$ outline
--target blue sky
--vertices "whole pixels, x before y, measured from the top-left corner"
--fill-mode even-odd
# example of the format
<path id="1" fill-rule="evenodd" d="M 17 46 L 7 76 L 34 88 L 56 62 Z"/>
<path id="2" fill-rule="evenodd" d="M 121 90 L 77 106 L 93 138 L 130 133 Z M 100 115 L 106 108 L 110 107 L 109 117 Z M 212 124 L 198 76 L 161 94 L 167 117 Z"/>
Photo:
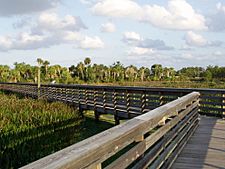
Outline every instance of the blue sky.
<path id="1" fill-rule="evenodd" d="M 0 0 L 0 64 L 4 64 L 13 65 L 14 62 L 24 62 L 32 64 L 36 64 L 36 58 L 40 57 L 49 60 L 51 64 L 60 64 L 64 66 L 69 66 L 77 63 L 81 61 L 86 57 L 90 57 L 94 63 L 103 63 L 109 65 L 117 61 L 121 61 L 125 65 L 150 66 L 155 63 L 159 63 L 165 66 L 171 66 L 177 69 L 186 66 L 201 66 L 214 65 L 225 66 L 225 2 L 221 0 L 150 0 L 61 0 Z"/>

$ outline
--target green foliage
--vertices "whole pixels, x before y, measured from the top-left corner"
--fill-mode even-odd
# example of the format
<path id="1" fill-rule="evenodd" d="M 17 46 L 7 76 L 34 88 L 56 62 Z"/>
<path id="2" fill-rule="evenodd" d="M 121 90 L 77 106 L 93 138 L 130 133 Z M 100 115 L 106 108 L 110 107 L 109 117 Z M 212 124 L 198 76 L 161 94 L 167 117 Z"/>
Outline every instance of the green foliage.
<path id="1" fill-rule="evenodd" d="M 80 117 L 78 112 L 72 107 L 59 102 L 55 102 L 49 103 L 44 100 L 35 100 L 21 97 L 18 95 L 6 95 L 0 92 L 0 169 L 17 168 L 27 164 L 33 161 L 60 150 L 68 146 L 78 142 L 109 128 L 113 126 L 113 122 L 106 121 L 103 117 L 97 124 L 92 116 L 88 114 L 88 117 L 82 118 Z"/>
<path id="2" fill-rule="evenodd" d="M 208 68 L 198 67 L 185 67 L 181 69 L 176 71 L 173 67 L 164 67 L 160 64 L 154 64 L 150 67 L 143 67 L 143 66 L 139 68 L 133 65 L 127 66 L 126 67 L 118 61 L 113 64 L 108 66 L 101 64 L 92 64 L 91 59 L 87 57 L 83 62 L 80 62 L 76 65 L 72 65 L 68 68 L 57 65 L 50 65 L 50 62 L 46 60 L 45 61 L 39 58 L 37 60 L 38 66 L 32 66 L 23 62 L 14 64 L 15 67 L 11 70 L 9 66 L 4 65 L 0 65 L 0 82 L 30 82 L 37 83 L 38 79 L 38 71 L 40 70 L 41 83 L 48 83 L 53 82 L 66 84 L 83 83 L 108 83 L 137 82 L 160 81 L 200 81 L 198 82 L 207 81 L 205 82 L 214 81 L 225 81 L 225 67 L 211 66 L 206 67 Z"/>
<path id="3" fill-rule="evenodd" d="M 77 112 L 71 107 L 62 103 L 57 102 L 49 103 L 44 100 L 34 100 L 26 98 L 20 99 L 15 95 L 11 95 L 9 96 L 1 93 L 0 96 L 0 168 L 16 168 L 46 155 L 50 153 L 70 145 L 67 143 L 71 143 L 72 138 L 79 138 L 78 127 L 82 121 Z M 70 133 L 77 133 L 73 134 Z"/>

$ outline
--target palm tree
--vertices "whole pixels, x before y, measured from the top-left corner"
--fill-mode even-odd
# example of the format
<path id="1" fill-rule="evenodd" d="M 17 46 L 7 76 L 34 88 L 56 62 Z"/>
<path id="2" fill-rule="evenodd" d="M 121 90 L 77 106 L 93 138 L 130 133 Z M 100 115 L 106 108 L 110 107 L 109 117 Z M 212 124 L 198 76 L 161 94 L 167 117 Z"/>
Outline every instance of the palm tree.
<path id="1" fill-rule="evenodd" d="M 161 64 L 155 64 L 151 66 L 151 70 L 153 75 L 153 79 L 156 80 L 160 80 L 163 75 L 162 74 L 163 68 Z"/>
<path id="2" fill-rule="evenodd" d="M 6 82 L 8 80 L 10 73 L 10 67 L 6 65 L 0 65 L 0 79 L 1 77 L 0 81 Z"/>
<path id="3" fill-rule="evenodd" d="M 84 80 L 84 71 L 85 67 L 83 63 L 81 62 L 79 63 L 78 63 L 77 67 L 78 71 L 78 75 L 81 80 Z"/>
<path id="4" fill-rule="evenodd" d="M 43 65 L 45 69 L 45 76 L 47 76 L 48 72 L 48 67 L 50 64 L 50 62 L 46 60 L 43 62 Z"/>
<path id="5" fill-rule="evenodd" d="M 85 66 L 86 65 L 90 65 L 91 61 L 92 60 L 88 57 L 86 57 L 84 61 Z"/>
<path id="6" fill-rule="evenodd" d="M 135 66 L 131 65 L 132 66 L 128 66 L 125 71 L 125 74 L 126 78 L 130 81 L 135 81 L 137 78 L 137 68 Z"/>
<path id="7" fill-rule="evenodd" d="M 37 59 L 38 67 L 38 89 L 40 89 L 41 81 L 41 67 L 43 64 L 43 60 L 40 58 Z M 38 98 L 39 96 L 39 91 L 38 93 Z"/>
<path id="8" fill-rule="evenodd" d="M 140 79 L 143 83 L 145 76 L 145 70 L 146 68 L 145 67 L 141 67 L 138 71 L 139 77 L 140 75 Z"/>

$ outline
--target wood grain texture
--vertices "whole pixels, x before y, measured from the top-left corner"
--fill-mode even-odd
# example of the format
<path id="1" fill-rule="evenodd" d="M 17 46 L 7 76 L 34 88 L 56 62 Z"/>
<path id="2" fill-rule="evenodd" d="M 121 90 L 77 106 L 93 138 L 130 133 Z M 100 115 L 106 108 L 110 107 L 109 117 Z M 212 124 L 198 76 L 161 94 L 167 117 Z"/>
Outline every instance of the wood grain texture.
<path id="1" fill-rule="evenodd" d="M 196 131 L 182 151 L 175 162 L 172 167 L 172 169 L 188 169 L 192 168 L 199 169 L 224 169 L 225 167 L 225 121 L 220 119 L 209 117 L 207 117 L 201 116 L 200 124 Z"/>

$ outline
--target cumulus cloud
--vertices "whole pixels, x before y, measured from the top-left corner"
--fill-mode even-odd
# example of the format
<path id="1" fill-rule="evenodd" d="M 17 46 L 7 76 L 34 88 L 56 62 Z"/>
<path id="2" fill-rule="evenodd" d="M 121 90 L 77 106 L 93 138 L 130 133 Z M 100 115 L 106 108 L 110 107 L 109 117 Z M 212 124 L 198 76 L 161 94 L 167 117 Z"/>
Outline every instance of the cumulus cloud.
<path id="1" fill-rule="evenodd" d="M 217 3 L 216 8 L 217 8 L 216 13 L 208 17 L 208 20 L 207 24 L 210 30 L 213 31 L 224 31 L 225 29 L 225 5 L 224 5 L 221 3 Z"/>
<path id="2" fill-rule="evenodd" d="M 184 38 L 187 45 L 197 47 L 202 47 L 217 46 L 221 46 L 222 42 L 218 41 L 209 41 L 202 36 L 202 35 L 195 33 L 191 31 L 188 31 L 185 36 Z"/>
<path id="3" fill-rule="evenodd" d="M 164 41 L 160 40 L 145 39 L 141 41 L 140 41 L 138 45 L 139 46 L 145 48 L 151 48 L 159 50 L 173 50 L 174 48 L 170 46 L 167 46 Z"/>
<path id="4" fill-rule="evenodd" d="M 115 25 L 111 22 L 108 22 L 101 25 L 101 32 L 107 32 L 111 33 L 116 31 L 116 29 Z"/>
<path id="5" fill-rule="evenodd" d="M 140 17 L 138 15 L 141 13 L 142 9 L 137 3 L 132 1 L 133 0 L 103 0 L 105 1 L 100 1 L 95 4 L 92 8 L 92 12 L 97 15 L 100 15 L 114 17 L 127 17 L 136 18 Z"/>
<path id="6" fill-rule="evenodd" d="M 49 40 L 48 37 L 37 35 L 33 35 L 29 33 L 22 32 L 15 36 L 16 37 L 6 36 L 0 37 L 0 50 L 5 51 L 9 50 L 10 49 L 25 49 L 23 50 L 30 49 L 36 49 L 44 45 L 43 43 L 48 41 Z M 46 47 L 48 47 L 47 45 Z"/>
<path id="7" fill-rule="evenodd" d="M 33 30 L 38 31 L 50 31 L 65 30 L 78 31 L 82 29 L 86 29 L 86 27 L 80 18 L 80 17 L 73 16 L 71 15 L 67 15 L 63 18 L 61 18 L 55 13 L 47 13 L 49 12 L 45 13 L 40 14 L 40 15 L 37 22 L 36 27 L 33 28 Z"/>
<path id="8" fill-rule="evenodd" d="M 71 44 L 78 48 L 88 49 L 92 49 L 103 48 L 104 44 L 100 38 L 96 36 L 92 37 L 86 36 L 88 35 L 84 35 L 79 31 L 82 29 L 86 29 L 86 27 L 83 23 L 80 18 L 75 16 L 67 15 L 61 18 L 54 13 L 41 13 L 36 22 L 32 23 L 30 28 L 15 35 L 10 35 L 0 36 L 0 50 L 3 51 L 14 50 L 12 49 L 19 50 L 25 50 L 43 48 L 47 48 L 54 45 L 65 44 Z"/>
<path id="9" fill-rule="evenodd" d="M 154 53 L 155 53 L 153 49 L 149 48 L 134 47 L 133 47 L 126 53 L 129 55 L 137 55 L 141 56 L 142 55 L 150 55 Z"/>
<path id="10" fill-rule="evenodd" d="M 142 40 L 142 36 L 141 38 L 140 34 L 137 33 L 132 31 L 130 32 L 125 32 L 123 35 L 123 41 L 126 43 L 131 44 L 135 44 L 141 41 Z"/>
<path id="11" fill-rule="evenodd" d="M 38 12 L 46 10 L 53 8 L 54 8 L 59 4 L 61 0 L 0 0 L 0 16 L 6 16 L 21 15 L 29 13 Z"/>
<path id="12" fill-rule="evenodd" d="M 134 46 L 135 46 L 134 50 L 138 51 L 139 50 L 145 51 L 142 49 L 146 49 L 145 52 L 148 49 L 153 50 L 151 49 L 158 50 L 173 50 L 174 48 L 170 46 L 167 46 L 164 41 L 158 39 L 156 40 L 151 39 L 147 38 L 146 39 L 141 37 L 141 35 L 135 32 L 131 32 L 126 32 L 124 33 L 122 41 L 129 45 Z M 148 53 L 147 51 L 146 53 Z"/>
<path id="13" fill-rule="evenodd" d="M 172 0 L 168 1 L 167 7 L 156 5 L 140 5 L 132 0 L 106 0 L 102 1 L 98 1 L 91 9 L 94 14 L 103 16 L 114 17 L 125 17 L 137 20 L 141 22 L 145 22 L 157 27 L 168 29 L 187 30 L 206 30 L 207 28 L 205 18 L 204 16 L 196 12 L 191 5 L 184 0 Z"/>
<path id="14" fill-rule="evenodd" d="M 96 36 L 95 37 L 91 37 L 85 36 L 85 37 L 80 43 L 79 47 L 83 49 L 91 49 L 104 48 L 104 44 L 100 38 Z"/>

